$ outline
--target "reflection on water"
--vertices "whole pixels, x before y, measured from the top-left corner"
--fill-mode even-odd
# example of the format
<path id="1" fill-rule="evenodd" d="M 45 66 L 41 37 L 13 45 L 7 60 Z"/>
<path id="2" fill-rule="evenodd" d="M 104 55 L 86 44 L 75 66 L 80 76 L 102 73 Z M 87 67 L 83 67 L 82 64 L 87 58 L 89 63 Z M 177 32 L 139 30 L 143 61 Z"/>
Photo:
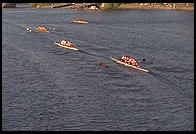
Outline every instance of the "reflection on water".
<path id="1" fill-rule="evenodd" d="M 33 6 L 31 4 L 27 4 L 23 3 L 25 4 L 16 4 L 16 8 L 29 8 Z"/>

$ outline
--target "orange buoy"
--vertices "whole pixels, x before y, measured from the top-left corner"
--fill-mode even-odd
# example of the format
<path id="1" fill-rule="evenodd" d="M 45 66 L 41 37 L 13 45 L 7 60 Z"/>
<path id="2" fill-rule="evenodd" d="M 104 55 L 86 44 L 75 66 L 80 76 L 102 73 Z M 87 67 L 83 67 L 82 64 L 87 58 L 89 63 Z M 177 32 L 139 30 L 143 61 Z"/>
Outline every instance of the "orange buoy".
<path id="1" fill-rule="evenodd" d="M 104 68 L 108 68 L 108 66 L 106 65 L 104 65 Z"/>
<path id="2" fill-rule="evenodd" d="M 102 65 L 102 63 L 100 62 L 98 62 L 97 65 Z"/>

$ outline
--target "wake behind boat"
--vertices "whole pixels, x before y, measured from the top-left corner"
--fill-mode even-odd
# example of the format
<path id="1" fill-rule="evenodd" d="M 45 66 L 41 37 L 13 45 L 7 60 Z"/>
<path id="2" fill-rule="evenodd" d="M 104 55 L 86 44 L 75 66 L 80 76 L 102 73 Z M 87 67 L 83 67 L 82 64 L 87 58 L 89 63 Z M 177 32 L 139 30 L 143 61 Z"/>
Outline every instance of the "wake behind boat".
<path id="1" fill-rule="evenodd" d="M 136 66 L 132 65 L 126 63 L 116 59 L 110 56 L 110 60 L 111 59 L 116 62 L 123 65 L 134 68 L 141 71 L 148 72 L 148 70 L 144 69 L 141 68 Z"/>
<path id="2" fill-rule="evenodd" d="M 61 47 L 62 47 L 73 50 L 78 51 L 78 49 L 74 47 L 70 47 L 65 45 L 60 44 L 60 43 L 55 42 L 53 43 Z"/>

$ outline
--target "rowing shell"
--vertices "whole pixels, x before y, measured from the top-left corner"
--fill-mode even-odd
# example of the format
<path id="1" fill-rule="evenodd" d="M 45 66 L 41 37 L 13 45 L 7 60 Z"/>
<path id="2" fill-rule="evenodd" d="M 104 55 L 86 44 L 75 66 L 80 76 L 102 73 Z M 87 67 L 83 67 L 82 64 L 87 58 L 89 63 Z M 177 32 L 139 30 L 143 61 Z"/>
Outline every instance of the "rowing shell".
<path id="1" fill-rule="evenodd" d="M 59 45 L 57 46 L 63 47 L 69 49 L 76 50 L 77 51 L 79 49 L 72 47 L 70 47 L 62 45 L 59 43 L 54 42 L 54 44 Z"/>
<path id="2" fill-rule="evenodd" d="M 38 28 L 34 28 L 38 31 L 41 32 L 49 33 L 51 31 L 46 30 L 42 30 Z"/>
<path id="3" fill-rule="evenodd" d="M 145 71 L 143 72 L 148 72 L 148 70 L 137 67 L 126 63 L 116 59 L 110 56 L 110 60 L 111 59 L 116 62 L 120 64 L 122 64 L 126 66 L 134 68 L 138 70 Z"/>
<path id="4" fill-rule="evenodd" d="M 80 21 L 74 20 L 71 22 L 78 23 L 87 24 L 89 22 L 84 21 Z"/>

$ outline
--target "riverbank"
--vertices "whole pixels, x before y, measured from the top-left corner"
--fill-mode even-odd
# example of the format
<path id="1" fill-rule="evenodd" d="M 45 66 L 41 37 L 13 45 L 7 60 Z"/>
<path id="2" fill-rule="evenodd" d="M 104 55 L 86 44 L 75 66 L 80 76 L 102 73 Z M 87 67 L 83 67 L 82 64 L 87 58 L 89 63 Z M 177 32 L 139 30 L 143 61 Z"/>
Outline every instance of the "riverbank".
<path id="1" fill-rule="evenodd" d="M 141 5 L 137 4 L 139 5 L 133 4 L 122 4 L 116 9 L 153 9 L 157 10 L 155 9 L 162 10 L 194 10 L 194 5 L 192 6 L 178 6 L 172 7 L 174 6 L 170 7 L 172 6 L 158 5 Z"/>
<path id="2" fill-rule="evenodd" d="M 101 5 L 96 3 L 59 3 L 42 3 L 36 4 L 34 3 L 30 5 L 28 3 L 28 6 L 24 4 L 19 5 L 18 3 L 16 6 L 16 3 L 10 4 L 8 5 L 7 3 L 6 7 L 4 7 L 6 3 L 3 3 L 2 5 L 2 9 L 3 8 L 28 7 L 32 6 L 34 8 L 39 8 L 37 9 L 44 8 L 52 8 L 69 9 L 73 9 L 78 10 L 76 9 L 83 10 L 98 10 L 96 9 L 103 10 L 112 9 L 116 10 L 121 9 L 149 9 L 154 10 L 152 9 L 167 10 L 194 10 L 194 3 L 131 3 L 127 4 L 113 3 L 102 3 Z"/>
<path id="3" fill-rule="evenodd" d="M 157 6 L 136 6 L 130 5 L 132 6 L 120 6 L 117 8 L 112 10 L 124 10 L 135 9 L 139 9 L 143 10 L 141 9 L 148 10 L 191 10 L 189 11 L 194 10 L 194 7 L 173 7 Z M 60 8 L 54 8 L 57 9 L 63 9 L 78 10 L 86 10 L 93 11 L 108 10 L 103 8 L 92 10 L 93 9 L 83 8 L 74 8 L 66 7 L 62 7 Z M 43 9 L 52 8 L 48 6 L 46 7 L 40 7 Z M 41 8 L 37 8 L 35 9 L 39 9 Z"/>

